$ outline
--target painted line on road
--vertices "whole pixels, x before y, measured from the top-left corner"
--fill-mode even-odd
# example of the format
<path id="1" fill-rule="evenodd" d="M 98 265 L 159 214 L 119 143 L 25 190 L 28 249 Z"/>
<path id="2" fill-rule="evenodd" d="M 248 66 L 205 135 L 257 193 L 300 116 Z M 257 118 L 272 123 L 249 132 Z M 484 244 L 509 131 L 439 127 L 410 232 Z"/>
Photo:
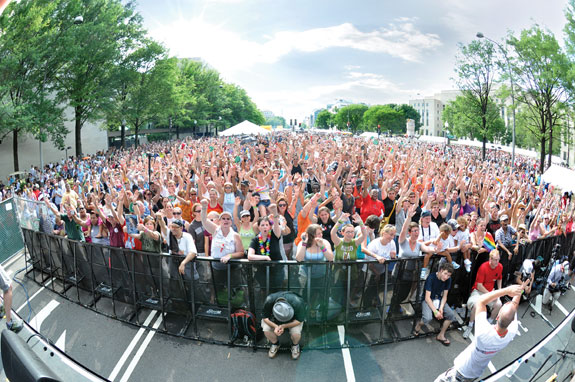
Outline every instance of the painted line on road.
<path id="1" fill-rule="evenodd" d="M 28 302 L 31 301 L 39 294 L 44 290 L 52 283 L 53 279 L 51 279 L 46 283 L 33 295 L 23 304 L 16 310 L 16 313 L 18 313 L 25 307 L 26 307 Z"/>
<path id="2" fill-rule="evenodd" d="M 120 382 L 127 382 L 149 344 L 156 333 L 156 330 L 160 325 L 163 319 L 163 315 L 160 315 L 153 325 L 153 329 L 147 335 L 142 344 L 134 356 L 127 369 Z"/>
<path id="3" fill-rule="evenodd" d="M 346 375 L 347 381 L 350 382 L 354 382 L 356 381 L 354 372 L 349 348 L 342 348 L 342 353 Z M 340 343 L 343 346 L 345 342 L 345 329 L 343 325 L 338 325 L 338 331 Z"/>
<path id="4" fill-rule="evenodd" d="M 493 363 L 491 361 L 488 363 L 488 367 L 491 372 L 492 373 L 493 373 L 497 370 Z M 469 339 L 471 340 L 472 343 L 474 340 L 474 336 L 471 332 L 469 335 Z"/>
<path id="5" fill-rule="evenodd" d="M 518 320 L 518 324 L 521 329 L 523 329 L 526 333 L 530 330 L 528 328 L 522 325 L 521 321 Z"/>
<path id="6" fill-rule="evenodd" d="M 66 334 L 66 330 L 64 330 L 64 331 L 58 339 L 55 344 L 55 346 L 61 350 L 63 352 L 65 352 Z"/>
<path id="7" fill-rule="evenodd" d="M 571 288 L 574 292 L 575 290 L 575 286 L 573 285 L 571 285 Z"/>
<path id="8" fill-rule="evenodd" d="M 556 300 L 554 303 L 554 305 L 558 307 L 561 312 L 566 316 L 570 313 Z"/>
<path id="9" fill-rule="evenodd" d="M 41 326 L 44 321 L 60 304 L 57 300 L 51 300 L 40 312 L 33 317 L 29 324 L 32 328 L 33 327 L 36 331 L 41 332 L 40 330 Z"/>
<path id="10" fill-rule="evenodd" d="M 144 322 L 144 327 L 140 328 L 127 348 L 121 357 L 108 378 L 109 380 L 113 381 L 117 376 L 135 347 L 146 330 L 146 328 L 150 323 L 155 316 L 157 312 L 156 310 L 152 310 Z"/>

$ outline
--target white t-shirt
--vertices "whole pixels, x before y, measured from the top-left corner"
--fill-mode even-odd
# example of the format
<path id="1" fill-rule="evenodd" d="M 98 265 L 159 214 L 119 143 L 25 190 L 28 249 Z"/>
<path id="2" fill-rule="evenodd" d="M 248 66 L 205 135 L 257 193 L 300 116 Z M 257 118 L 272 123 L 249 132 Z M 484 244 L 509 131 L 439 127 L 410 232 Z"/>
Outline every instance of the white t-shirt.
<path id="1" fill-rule="evenodd" d="M 455 240 L 457 240 L 458 245 L 462 245 L 461 244 L 464 240 L 466 244 L 469 244 L 470 242 L 470 237 L 469 230 L 467 229 L 464 231 L 458 230 L 455 236 L 454 235 Z"/>
<path id="2" fill-rule="evenodd" d="M 432 222 L 431 221 L 429 227 L 424 228 L 420 224 L 420 233 L 418 239 L 418 241 L 426 242 L 431 240 L 435 240 L 440 234 L 439 228 L 436 223 Z"/>
<path id="3" fill-rule="evenodd" d="M 454 365 L 457 371 L 467 378 L 479 378 L 490 361 L 496 354 L 496 353 L 504 348 L 512 341 L 516 334 L 518 329 L 517 316 L 509 326 L 507 334 L 503 337 L 500 337 L 496 330 L 494 325 L 488 324 L 486 311 L 476 314 L 475 327 L 475 337 L 472 343 L 458 356 L 454 359 Z"/>
<path id="4" fill-rule="evenodd" d="M 397 254 L 397 249 L 394 241 L 392 240 L 386 245 L 381 245 L 381 239 L 377 238 L 369 243 L 368 250 L 369 250 L 379 256 L 383 257 L 387 260 L 391 259 L 391 253 Z"/>
<path id="5" fill-rule="evenodd" d="M 231 227 L 227 236 L 224 236 L 222 232 L 221 227 L 218 227 L 215 233 L 212 237 L 211 252 L 211 258 L 219 259 L 229 254 L 236 252 L 235 243 L 235 231 Z M 214 268 L 219 270 L 226 269 L 226 265 L 221 263 L 215 263 L 215 261 L 212 265 Z"/>
<path id="6" fill-rule="evenodd" d="M 183 232 L 181 238 L 177 240 L 180 251 L 183 251 L 183 256 L 187 256 L 188 254 L 193 253 L 197 254 L 197 250 L 192 236 L 188 233 L 187 232 Z M 169 229 L 168 231 L 168 235 L 163 235 L 166 241 L 169 242 Z"/>
<path id="7" fill-rule="evenodd" d="M 446 240 L 441 238 L 439 239 L 441 244 L 441 251 L 443 251 L 449 248 L 452 248 L 456 246 L 452 235 L 449 235 Z"/>

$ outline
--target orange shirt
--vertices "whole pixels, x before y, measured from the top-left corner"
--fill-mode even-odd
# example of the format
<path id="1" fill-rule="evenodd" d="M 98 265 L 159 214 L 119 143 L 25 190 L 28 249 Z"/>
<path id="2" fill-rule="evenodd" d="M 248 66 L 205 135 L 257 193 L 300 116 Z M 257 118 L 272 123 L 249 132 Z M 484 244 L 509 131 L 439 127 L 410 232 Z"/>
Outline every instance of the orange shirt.
<path id="1" fill-rule="evenodd" d="M 186 205 L 185 203 L 181 203 L 179 202 L 175 205 L 180 208 L 181 208 L 182 212 L 182 217 L 185 221 L 190 222 L 193 220 L 192 215 L 192 204 Z"/>
<path id="2" fill-rule="evenodd" d="M 309 217 L 312 213 L 311 209 L 307 216 L 304 217 L 302 213 L 300 212 L 297 219 L 298 225 L 298 234 L 295 240 L 294 241 L 297 247 L 301 241 L 301 236 L 306 230 L 309 225 L 311 225 L 311 221 Z"/>

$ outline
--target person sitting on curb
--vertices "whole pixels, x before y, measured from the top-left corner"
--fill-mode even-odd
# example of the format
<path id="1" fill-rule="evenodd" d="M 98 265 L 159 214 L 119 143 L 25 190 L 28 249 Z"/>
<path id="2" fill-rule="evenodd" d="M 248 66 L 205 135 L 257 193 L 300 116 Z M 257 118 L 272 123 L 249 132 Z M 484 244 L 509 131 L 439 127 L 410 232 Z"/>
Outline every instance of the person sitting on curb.
<path id="1" fill-rule="evenodd" d="M 24 327 L 21 321 L 13 318 L 12 315 L 12 289 L 11 280 L 2 265 L 0 265 L 0 288 L 3 292 L 3 305 L 0 305 L 0 320 L 5 314 L 6 318 L 6 325 L 7 329 L 17 333 Z"/>
<path id="2" fill-rule="evenodd" d="M 261 323 L 264 334 L 271 344 L 268 354 L 269 358 L 275 358 L 279 349 L 279 337 L 284 333 L 285 329 L 289 330 L 292 343 L 291 350 L 292 359 L 297 360 L 300 355 L 300 348 L 299 343 L 307 310 L 307 305 L 302 297 L 293 292 L 285 291 L 281 291 L 269 295 L 265 300 L 262 314 L 263 316 Z"/>
<path id="3" fill-rule="evenodd" d="M 450 346 L 450 341 L 444 336 L 451 323 L 456 320 L 455 316 L 453 311 L 447 303 L 448 292 L 451 286 L 451 276 L 455 270 L 451 263 L 445 262 L 440 264 L 437 273 L 430 275 L 427 279 L 425 285 L 425 297 L 422 303 L 422 318 L 415 327 L 413 334 L 417 337 L 421 332 L 421 328 L 423 324 L 427 325 L 434 318 L 440 321 L 443 320 L 440 332 L 435 339 L 445 346 Z"/>

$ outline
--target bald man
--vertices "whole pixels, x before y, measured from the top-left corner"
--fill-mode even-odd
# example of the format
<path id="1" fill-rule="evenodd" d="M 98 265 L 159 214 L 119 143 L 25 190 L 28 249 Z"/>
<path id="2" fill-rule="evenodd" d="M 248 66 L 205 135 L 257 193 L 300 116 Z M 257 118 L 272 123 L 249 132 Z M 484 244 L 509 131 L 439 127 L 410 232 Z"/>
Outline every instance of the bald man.
<path id="1" fill-rule="evenodd" d="M 520 297 L 530 280 L 526 280 L 522 285 L 514 285 L 487 293 L 480 296 L 476 304 L 476 314 L 475 337 L 470 345 L 454 359 L 454 366 L 436 378 L 435 382 L 470 382 L 480 377 L 490 361 L 496 354 L 510 343 L 516 335 L 518 327 L 516 313 Z M 487 304 L 505 295 L 512 297 L 511 301 L 502 306 L 497 316 L 496 323 L 492 325 L 487 321 Z"/>

